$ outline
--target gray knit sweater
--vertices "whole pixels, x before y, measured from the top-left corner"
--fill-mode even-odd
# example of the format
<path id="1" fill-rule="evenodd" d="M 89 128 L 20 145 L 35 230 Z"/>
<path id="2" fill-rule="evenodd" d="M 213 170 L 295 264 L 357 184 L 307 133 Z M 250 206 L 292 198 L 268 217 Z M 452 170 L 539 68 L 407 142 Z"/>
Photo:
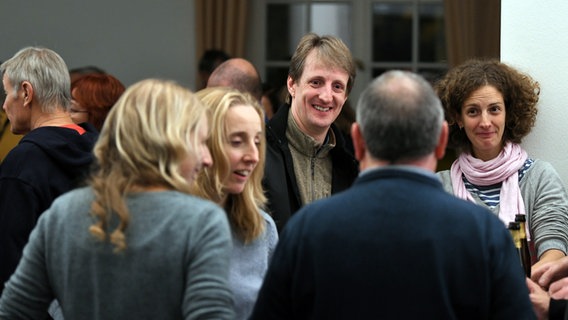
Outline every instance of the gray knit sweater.
<path id="1" fill-rule="evenodd" d="M 127 245 L 125 252 L 115 254 L 111 244 L 97 240 L 87 230 L 94 220 L 88 213 L 93 197 L 90 187 L 72 191 L 55 200 L 51 208 L 42 215 L 31 235 L 18 268 L 7 284 L 0 301 L 0 319 L 39 318 L 54 298 L 59 300 L 65 319 L 232 319 L 234 315 L 232 308 L 232 297 L 228 284 L 228 275 L 231 240 L 229 225 L 223 210 L 211 202 L 174 191 L 137 193 L 128 197 L 127 203 L 131 218 L 125 233 Z"/>
<path id="2" fill-rule="evenodd" d="M 535 241 L 535 247 L 539 258 L 546 250 L 555 249 L 568 253 L 568 195 L 558 174 L 550 163 L 536 159 L 520 181 L 519 185 L 525 206 L 527 217 L 527 221 L 530 227 L 532 240 Z M 453 190 L 451 178 L 450 170 L 445 170 L 437 173 L 440 177 L 446 191 L 453 194 Z M 494 214 L 498 215 L 500 207 L 491 208 L 475 195 L 473 196 L 477 203 L 491 210 Z"/>
<path id="3" fill-rule="evenodd" d="M 230 277 L 230 285 L 234 295 L 234 307 L 236 315 L 236 320 L 241 320 L 248 319 L 251 313 L 255 303 L 272 255 L 278 240 L 278 233 L 273 219 L 265 212 L 260 211 L 266 222 L 264 233 L 250 243 L 246 244 L 233 231 L 233 248 L 231 260 Z"/>

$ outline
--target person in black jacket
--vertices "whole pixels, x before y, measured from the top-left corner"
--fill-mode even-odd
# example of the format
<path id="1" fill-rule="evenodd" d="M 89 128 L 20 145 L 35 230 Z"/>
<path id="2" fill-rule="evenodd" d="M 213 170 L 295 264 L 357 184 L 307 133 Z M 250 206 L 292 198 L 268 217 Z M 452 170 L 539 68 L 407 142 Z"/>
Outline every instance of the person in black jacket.
<path id="1" fill-rule="evenodd" d="M 301 39 L 291 60 L 287 81 L 288 103 L 282 106 L 267 124 L 267 153 L 264 182 L 263 183 L 268 200 L 268 208 L 280 231 L 292 215 L 304 205 L 348 188 L 352 184 L 358 173 L 358 164 L 351 152 L 346 149 L 342 133 L 333 123 L 339 115 L 353 86 L 356 73 L 356 65 L 348 48 L 339 38 L 331 36 L 320 36 L 310 32 Z"/>
<path id="2" fill-rule="evenodd" d="M 0 166 L 0 290 L 4 289 L 4 284 L 14 271 L 20 259 L 25 244 L 41 213 L 47 209 L 55 198 L 75 187 L 86 177 L 93 159 L 92 150 L 98 135 L 94 127 L 86 122 L 80 125 L 74 124 L 68 112 L 71 98 L 70 89 L 70 78 L 67 66 L 61 57 L 53 51 L 45 48 L 29 47 L 21 50 L 0 66 L 2 81 L 6 96 L 3 107 L 10 122 L 10 131 L 15 134 L 24 135 L 19 144 L 10 151 Z"/>

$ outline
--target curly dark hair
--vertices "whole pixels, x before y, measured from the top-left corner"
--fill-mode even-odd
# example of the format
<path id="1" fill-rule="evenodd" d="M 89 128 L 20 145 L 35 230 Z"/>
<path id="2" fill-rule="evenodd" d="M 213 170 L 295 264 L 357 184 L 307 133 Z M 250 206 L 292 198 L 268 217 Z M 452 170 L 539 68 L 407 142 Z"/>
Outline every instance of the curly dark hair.
<path id="1" fill-rule="evenodd" d="M 449 147 L 455 149 L 459 152 L 471 152 L 471 143 L 466 135 L 465 130 L 460 130 L 457 121 L 460 117 L 463 105 L 473 92 L 482 87 L 488 85 L 493 86 L 502 94 L 506 112 L 505 127 L 503 137 L 503 145 L 507 142 L 519 143 L 531 130 L 535 125 L 540 89 L 540 84 L 530 76 L 515 69 L 497 60 L 488 60 L 472 59 L 448 71 L 446 75 L 436 83 L 434 87 L 442 103 L 447 121 L 450 126 Z"/>

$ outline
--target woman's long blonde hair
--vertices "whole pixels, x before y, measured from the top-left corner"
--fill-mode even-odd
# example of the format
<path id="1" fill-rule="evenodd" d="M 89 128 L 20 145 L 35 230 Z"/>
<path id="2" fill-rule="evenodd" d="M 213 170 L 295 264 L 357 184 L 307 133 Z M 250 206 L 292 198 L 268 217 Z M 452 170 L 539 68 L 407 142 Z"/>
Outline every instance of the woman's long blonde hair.
<path id="1" fill-rule="evenodd" d="M 208 142 L 208 146 L 213 158 L 213 165 L 199 173 L 193 187 L 193 193 L 220 204 L 221 200 L 227 197 L 225 208 L 230 222 L 237 234 L 247 243 L 255 239 L 264 232 L 265 222 L 259 210 L 264 209 L 266 199 L 262 186 L 262 180 L 264 172 L 266 143 L 264 133 L 264 114 L 259 102 L 249 95 L 230 88 L 217 87 L 215 88 L 207 88 L 197 92 L 197 96 L 210 112 L 211 116 L 211 125 L 214 129 Z M 231 172 L 226 146 L 227 135 L 226 116 L 230 108 L 237 105 L 252 106 L 257 112 L 261 121 L 262 131 L 259 148 L 259 161 L 249 178 L 241 194 L 224 194 L 224 182 Z"/>
<path id="2" fill-rule="evenodd" d="M 181 175 L 180 164 L 189 158 L 197 165 L 199 148 L 197 132 L 207 123 L 208 115 L 207 111 L 191 91 L 171 81 L 151 79 L 138 82 L 127 89 L 111 110 L 106 120 L 94 149 L 97 167 L 90 180 L 90 184 L 94 190 L 95 198 L 91 206 L 91 213 L 97 220 L 88 230 L 99 239 L 104 240 L 109 236 L 111 243 L 115 245 L 115 251 L 123 251 L 126 247 L 125 231 L 129 222 L 129 213 L 124 199 L 129 192 L 156 187 L 190 193 L 190 183 Z M 118 217 L 118 224 L 110 226 L 112 216 Z"/>

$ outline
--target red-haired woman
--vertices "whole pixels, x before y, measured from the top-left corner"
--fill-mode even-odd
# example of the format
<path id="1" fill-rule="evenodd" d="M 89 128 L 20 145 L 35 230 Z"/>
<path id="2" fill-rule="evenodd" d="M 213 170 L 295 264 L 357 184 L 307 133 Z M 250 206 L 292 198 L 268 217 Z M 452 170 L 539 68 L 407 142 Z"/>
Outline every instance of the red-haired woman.
<path id="1" fill-rule="evenodd" d="M 125 90 L 125 86 L 116 78 L 109 74 L 88 74 L 74 81 L 71 85 L 72 103 L 69 110 L 71 117 L 75 123 L 90 122 L 99 132 L 107 115 L 112 107 Z"/>

